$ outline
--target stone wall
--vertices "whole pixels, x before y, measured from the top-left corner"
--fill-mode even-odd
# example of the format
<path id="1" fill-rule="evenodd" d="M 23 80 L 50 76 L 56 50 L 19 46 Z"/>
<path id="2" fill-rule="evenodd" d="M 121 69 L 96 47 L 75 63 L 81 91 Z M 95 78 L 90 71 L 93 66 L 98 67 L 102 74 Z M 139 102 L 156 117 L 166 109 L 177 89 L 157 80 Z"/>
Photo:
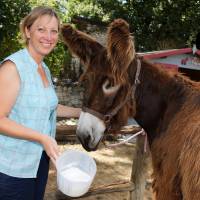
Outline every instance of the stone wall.
<path id="1" fill-rule="evenodd" d="M 82 106 L 83 92 L 83 88 L 76 84 L 72 84 L 70 85 L 60 85 L 56 86 L 56 91 L 59 101 L 60 104 L 65 105 L 76 107 L 80 107 Z"/>
<path id="2" fill-rule="evenodd" d="M 97 39 L 95 40 L 101 44 L 101 45 L 106 46 L 106 28 L 104 27 L 99 27 L 95 25 L 87 24 L 87 28 L 86 26 L 84 31 L 83 29 L 82 31 L 88 34 L 94 38 Z M 83 67 L 80 62 L 80 59 L 76 57 L 73 54 L 72 57 L 73 55 L 71 63 L 71 69 L 74 69 L 76 76 L 76 77 L 80 77 L 80 71 L 84 71 Z M 82 70 L 79 69 L 81 68 Z"/>

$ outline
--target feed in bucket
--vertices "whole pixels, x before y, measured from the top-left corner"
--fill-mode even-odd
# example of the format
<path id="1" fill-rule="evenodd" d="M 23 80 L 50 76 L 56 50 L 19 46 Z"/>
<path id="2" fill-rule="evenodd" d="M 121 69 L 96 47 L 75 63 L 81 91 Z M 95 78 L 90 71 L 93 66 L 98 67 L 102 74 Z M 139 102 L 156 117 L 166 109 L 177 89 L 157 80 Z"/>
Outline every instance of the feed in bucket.
<path id="1" fill-rule="evenodd" d="M 73 197 L 77 197 L 81 196 L 86 193 L 89 189 L 92 182 L 95 176 L 96 172 L 96 164 L 93 158 L 91 157 L 86 153 L 81 151 L 73 150 L 69 150 L 67 151 L 66 151 L 60 155 L 56 162 L 57 174 L 57 182 L 58 188 L 60 191 L 68 196 Z"/>

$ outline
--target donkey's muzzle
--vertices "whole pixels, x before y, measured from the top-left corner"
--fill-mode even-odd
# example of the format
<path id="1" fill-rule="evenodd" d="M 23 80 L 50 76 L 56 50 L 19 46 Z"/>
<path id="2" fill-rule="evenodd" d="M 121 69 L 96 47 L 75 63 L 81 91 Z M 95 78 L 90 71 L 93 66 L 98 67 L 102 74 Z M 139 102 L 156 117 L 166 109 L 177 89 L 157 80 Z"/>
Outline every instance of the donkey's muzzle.
<path id="1" fill-rule="evenodd" d="M 86 134 L 80 134 L 77 130 L 77 137 L 80 142 L 86 151 L 94 151 L 97 149 L 96 145 L 93 149 L 91 146 L 92 139 L 89 133 L 88 134 L 84 133 Z"/>

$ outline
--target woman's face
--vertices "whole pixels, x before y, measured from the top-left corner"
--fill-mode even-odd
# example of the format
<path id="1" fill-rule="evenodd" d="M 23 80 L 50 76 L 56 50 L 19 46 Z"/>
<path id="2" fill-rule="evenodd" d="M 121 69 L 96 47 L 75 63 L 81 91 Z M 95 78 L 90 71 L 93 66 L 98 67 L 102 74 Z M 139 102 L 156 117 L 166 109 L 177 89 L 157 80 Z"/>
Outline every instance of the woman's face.
<path id="1" fill-rule="evenodd" d="M 55 16 L 44 15 L 35 20 L 35 21 L 29 29 L 26 28 L 25 31 L 26 35 L 28 39 L 28 47 L 31 52 L 37 57 L 43 57 L 49 54 L 53 49 L 56 45 L 58 40 L 58 34 L 59 36 L 58 29 L 58 21 Z"/>

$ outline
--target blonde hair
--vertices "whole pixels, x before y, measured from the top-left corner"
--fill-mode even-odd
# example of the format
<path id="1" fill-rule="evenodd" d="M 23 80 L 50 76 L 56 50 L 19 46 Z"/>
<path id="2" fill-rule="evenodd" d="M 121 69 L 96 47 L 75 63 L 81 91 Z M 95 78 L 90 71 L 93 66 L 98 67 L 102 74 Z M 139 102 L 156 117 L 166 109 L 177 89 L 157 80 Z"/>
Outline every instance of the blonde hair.
<path id="1" fill-rule="evenodd" d="M 58 23 L 58 30 L 60 30 L 60 20 L 57 14 L 52 8 L 44 6 L 38 6 L 40 7 L 35 7 L 28 15 L 21 20 L 20 25 L 20 29 L 22 41 L 27 45 L 28 43 L 28 39 L 25 33 L 25 28 L 29 29 L 38 18 L 44 15 L 48 15 L 57 19 Z"/>

